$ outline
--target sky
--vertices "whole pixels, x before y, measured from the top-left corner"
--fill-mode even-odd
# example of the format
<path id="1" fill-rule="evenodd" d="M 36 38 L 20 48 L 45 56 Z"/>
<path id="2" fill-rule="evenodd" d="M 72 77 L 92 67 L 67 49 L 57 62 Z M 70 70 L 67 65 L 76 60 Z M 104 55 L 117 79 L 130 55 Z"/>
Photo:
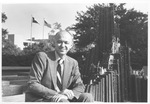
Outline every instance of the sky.
<path id="1" fill-rule="evenodd" d="M 43 19 L 44 19 L 50 24 L 52 24 L 56 22 L 61 23 L 62 29 L 63 29 L 76 23 L 76 20 L 77 12 L 86 11 L 87 9 L 87 7 L 92 6 L 92 5 L 98 3 L 102 3 L 100 2 L 56 2 L 39 2 L 27 2 L 21 3 L 23 2 L 5 2 L 1 4 L 2 8 L 2 12 L 6 12 L 5 13 L 8 18 L 5 23 L 2 24 L 2 28 L 7 29 L 8 29 L 9 34 L 14 34 L 15 36 L 15 45 L 16 45 L 22 49 L 23 49 L 23 42 L 31 37 L 31 31 L 32 33 L 32 37 L 35 37 L 35 39 L 42 39 L 43 37 Z M 133 8 L 138 11 L 140 11 L 144 13 L 148 13 L 148 8 L 149 4 L 146 2 L 130 2 L 132 3 L 127 3 L 125 7 L 129 9 L 132 8 Z M 50 28 L 44 26 L 44 39 L 48 39 L 48 33 L 50 30 Z M 31 26 L 31 19 L 32 15 L 39 23 L 39 24 L 32 23 L 32 29 Z"/>

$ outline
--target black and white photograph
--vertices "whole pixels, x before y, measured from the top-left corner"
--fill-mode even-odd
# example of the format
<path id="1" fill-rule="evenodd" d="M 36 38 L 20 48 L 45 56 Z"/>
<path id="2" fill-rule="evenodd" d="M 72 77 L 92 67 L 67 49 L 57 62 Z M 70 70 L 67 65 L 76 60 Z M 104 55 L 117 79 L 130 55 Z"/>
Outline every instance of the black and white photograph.
<path id="1" fill-rule="evenodd" d="M 107 2 L 102 0 L 89 0 L 85 1 L 73 0 L 72 2 L 67 0 L 58 0 L 49 2 L 39 1 L 35 2 L 27 1 L 22 2 L 17 0 L 15 2 L 12 0 L 12 2 L 1 2 L 1 29 L 2 27 L 1 49 L 1 102 L 5 103 L 14 102 L 72 102 L 80 102 L 103 103 L 107 102 L 134 103 L 139 102 L 144 103 L 148 103 L 149 101 L 148 64 L 148 15 L 150 6 L 148 0 L 130 0 L 122 1 L 115 0 Z"/>

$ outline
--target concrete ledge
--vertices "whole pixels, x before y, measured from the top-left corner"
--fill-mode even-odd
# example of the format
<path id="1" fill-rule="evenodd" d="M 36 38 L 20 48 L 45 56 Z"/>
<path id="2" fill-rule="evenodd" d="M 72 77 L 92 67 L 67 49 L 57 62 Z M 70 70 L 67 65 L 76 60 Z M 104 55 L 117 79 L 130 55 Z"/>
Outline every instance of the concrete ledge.
<path id="1" fill-rule="evenodd" d="M 29 76 L 10 76 L 6 75 L 8 76 L 2 76 L 2 80 L 10 81 L 13 80 L 28 80 L 29 78 Z"/>
<path id="2" fill-rule="evenodd" d="M 10 83 L 10 81 L 2 81 L 2 86 L 8 86 Z"/>
<path id="3" fill-rule="evenodd" d="M 10 96 L 15 95 L 22 94 L 24 90 L 24 86 L 22 85 L 10 85 L 6 86 L 3 86 L 2 89 L 2 94 L 3 92 L 2 96 Z"/>
<path id="4" fill-rule="evenodd" d="M 13 85 L 26 85 L 28 80 L 14 80 L 10 81 L 10 84 Z"/>
<path id="5" fill-rule="evenodd" d="M 27 67 L 15 66 L 2 66 L 2 73 L 3 77 L 5 75 L 17 75 L 21 73 L 19 72 L 30 72 L 31 67 Z M 26 73 L 26 75 L 27 75 L 27 74 Z"/>
<path id="6" fill-rule="evenodd" d="M 2 102 L 25 102 L 25 94 L 24 93 L 22 94 L 10 96 L 8 96 L 2 97 Z"/>
<path id="7" fill-rule="evenodd" d="M 23 67 L 19 66 L 2 66 L 2 70 L 25 70 L 29 71 L 31 67 L 21 66 Z"/>

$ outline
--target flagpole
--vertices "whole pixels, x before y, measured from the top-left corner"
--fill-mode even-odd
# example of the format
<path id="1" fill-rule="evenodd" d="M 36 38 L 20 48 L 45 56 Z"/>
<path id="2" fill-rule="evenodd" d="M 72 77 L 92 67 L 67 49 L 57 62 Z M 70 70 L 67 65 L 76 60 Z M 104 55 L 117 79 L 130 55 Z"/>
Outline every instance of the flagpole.
<path id="1" fill-rule="evenodd" d="M 31 16 L 31 48 L 32 46 L 32 20 L 33 22 L 32 14 Z"/>
<path id="2" fill-rule="evenodd" d="M 44 17 L 43 19 L 43 40 L 44 38 Z"/>

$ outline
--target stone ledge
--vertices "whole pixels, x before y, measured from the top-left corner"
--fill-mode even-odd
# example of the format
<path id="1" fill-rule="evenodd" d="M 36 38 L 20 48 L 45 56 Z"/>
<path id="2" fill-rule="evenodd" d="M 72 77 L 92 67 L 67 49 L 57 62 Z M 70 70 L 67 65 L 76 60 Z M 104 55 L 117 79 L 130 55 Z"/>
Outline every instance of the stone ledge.
<path id="1" fill-rule="evenodd" d="M 8 96 L 2 97 L 2 102 L 25 102 L 25 94 L 24 93 L 22 94 L 10 96 Z"/>
<path id="2" fill-rule="evenodd" d="M 3 92 L 2 96 L 10 96 L 15 95 L 22 94 L 24 90 L 24 86 L 22 85 L 10 85 L 6 86 L 3 86 L 2 89 L 2 94 Z"/>
<path id="3" fill-rule="evenodd" d="M 29 76 L 2 76 L 2 80 L 5 81 L 20 80 L 28 80 L 29 78 Z"/>

